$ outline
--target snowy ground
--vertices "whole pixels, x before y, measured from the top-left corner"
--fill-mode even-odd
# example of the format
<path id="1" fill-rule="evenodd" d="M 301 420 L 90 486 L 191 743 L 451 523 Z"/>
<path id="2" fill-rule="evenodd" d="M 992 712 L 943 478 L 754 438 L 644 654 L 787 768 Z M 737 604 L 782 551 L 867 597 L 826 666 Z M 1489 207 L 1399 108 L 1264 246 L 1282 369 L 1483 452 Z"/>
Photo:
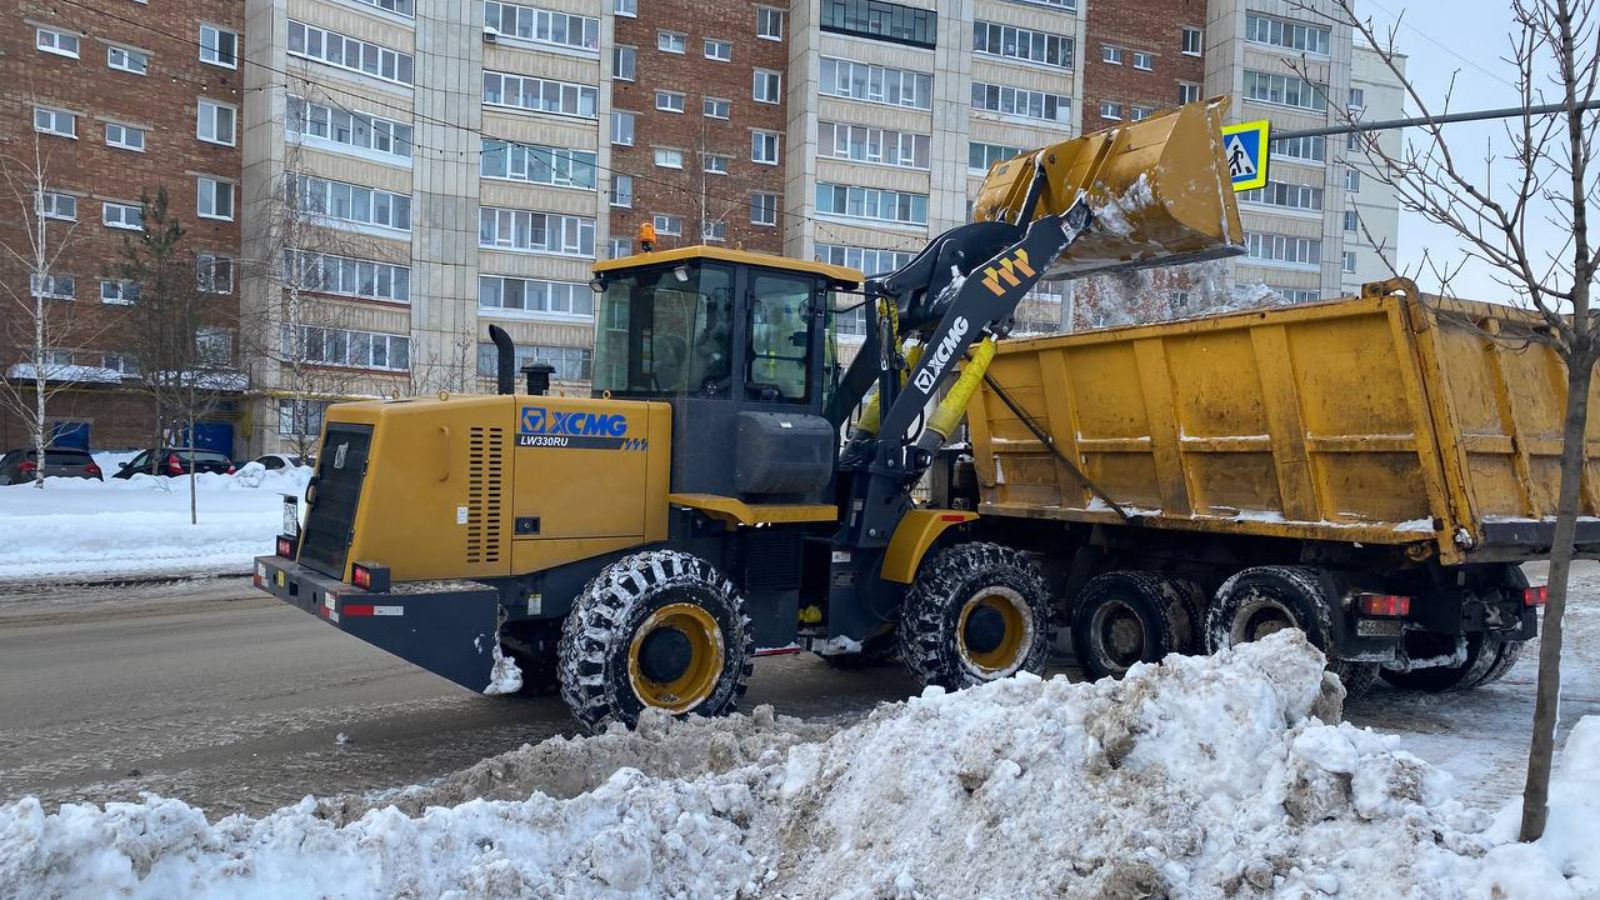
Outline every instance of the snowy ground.
<path id="1" fill-rule="evenodd" d="M 1600 894 L 1600 844 L 1591 837 L 1600 799 L 1600 718 L 1580 722 L 1564 748 L 1548 836 L 1536 846 L 1510 844 L 1516 812 L 1475 809 L 1452 796 L 1452 780 L 1387 737 L 1336 722 L 1342 690 L 1323 677 L 1320 657 L 1295 634 L 1285 633 L 1213 658 L 1178 658 L 1137 669 L 1121 682 L 1078 683 L 1022 677 L 949 696 L 935 689 L 904 703 L 887 704 L 858 724 L 832 734 L 758 709 L 752 717 L 678 724 L 649 717 L 637 732 L 546 742 L 486 762 L 439 784 L 372 802 L 361 798 L 310 799 L 261 818 L 237 816 L 215 821 L 181 801 L 151 797 L 140 803 L 66 807 L 51 815 L 30 799 L 0 809 L 0 898 L 263 898 L 782 897 L 790 900 L 1013 897 L 1288 897 L 1565 898 Z M 554 772 L 583 775 L 560 790 Z"/>
<path id="2" fill-rule="evenodd" d="M 109 478 L 129 455 L 103 454 L 95 457 L 108 477 L 104 482 L 52 477 L 41 491 L 31 485 L 0 486 L 0 584 L 49 580 L 92 581 L 131 577 L 248 573 L 251 558 L 271 551 L 272 541 L 282 528 L 282 494 L 303 495 L 310 469 L 268 472 L 251 463 L 232 476 L 208 474 L 197 475 L 198 525 L 190 524 L 189 479 L 138 475 L 126 480 Z"/>

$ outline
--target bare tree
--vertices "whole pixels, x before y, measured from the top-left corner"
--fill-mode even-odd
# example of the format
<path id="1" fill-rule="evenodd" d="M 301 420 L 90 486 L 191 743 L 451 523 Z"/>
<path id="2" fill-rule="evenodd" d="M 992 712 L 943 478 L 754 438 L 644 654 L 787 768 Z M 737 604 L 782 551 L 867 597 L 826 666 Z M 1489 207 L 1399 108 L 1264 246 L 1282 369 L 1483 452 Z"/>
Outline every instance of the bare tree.
<path id="1" fill-rule="evenodd" d="M 1505 139 L 1510 152 L 1465 158 L 1436 118 L 1449 112 L 1450 92 L 1441 100 L 1424 96 L 1407 76 L 1395 46 L 1399 23 L 1382 33 L 1355 13 L 1355 0 L 1335 0 L 1329 18 L 1352 27 L 1356 40 L 1370 46 L 1402 87 L 1408 104 L 1425 120 L 1398 151 L 1386 149 L 1372 132 L 1363 132 L 1358 145 L 1372 176 L 1395 191 L 1401 208 L 1457 235 L 1465 258 L 1453 262 L 1426 255 L 1417 269 L 1436 278 L 1444 294 L 1467 261 L 1481 262 L 1540 322 L 1531 338 L 1551 346 L 1566 365 L 1566 391 L 1560 476 L 1539 669 L 1534 726 L 1522 813 L 1521 839 L 1537 840 L 1545 826 L 1559 697 L 1563 623 L 1585 457 L 1585 432 L 1593 371 L 1600 353 L 1591 298 L 1600 256 L 1589 233 L 1589 204 L 1597 189 L 1594 164 L 1595 113 L 1582 110 L 1600 87 L 1600 46 L 1596 42 L 1596 0 L 1510 0 L 1514 25 L 1505 62 L 1510 67 L 1524 114 L 1506 121 Z M 1560 243 L 1545 243 L 1537 236 L 1542 223 L 1560 229 Z M 1556 113 L 1534 114 L 1525 110 L 1546 103 L 1564 106 Z M 1341 111 L 1346 122 L 1356 121 L 1348 109 Z"/>
<path id="2" fill-rule="evenodd" d="M 477 390 L 477 344 L 472 334 L 458 334 L 446 345 L 436 346 L 431 342 L 425 342 L 427 346 L 418 346 L 419 342 L 413 343 L 405 388 L 408 396 L 424 396 L 444 391 L 455 393 L 471 393 Z"/>
<path id="3" fill-rule="evenodd" d="M 91 329 L 74 311 L 66 287 L 75 283 L 60 264 L 75 242 L 77 220 L 51 222 L 66 217 L 57 204 L 76 201 L 50 192 L 50 153 L 45 150 L 39 132 L 33 131 L 31 146 L 0 151 L 0 177 L 16 221 L 21 222 L 20 239 L 0 238 L 0 292 L 8 302 L 0 317 L 5 339 L 0 349 L 8 368 L 0 374 L 0 404 L 24 424 L 36 454 L 35 487 L 43 488 L 51 398 L 82 381 L 86 368 L 71 364 L 71 348 L 92 340 Z"/>

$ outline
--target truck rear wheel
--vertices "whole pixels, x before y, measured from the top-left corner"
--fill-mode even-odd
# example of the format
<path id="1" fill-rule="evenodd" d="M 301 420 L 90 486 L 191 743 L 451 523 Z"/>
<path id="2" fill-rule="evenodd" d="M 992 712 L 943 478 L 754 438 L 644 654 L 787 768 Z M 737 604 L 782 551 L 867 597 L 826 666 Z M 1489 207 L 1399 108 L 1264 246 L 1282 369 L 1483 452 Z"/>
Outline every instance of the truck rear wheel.
<path id="1" fill-rule="evenodd" d="M 1178 651 L 1189 636 L 1191 620 L 1162 576 L 1140 571 L 1113 571 L 1096 576 L 1087 582 L 1079 594 L 1073 613 L 1072 635 L 1075 655 L 1086 675 L 1092 680 L 1122 676 L 1137 662 L 1157 662 L 1169 652 Z M 1175 609 L 1169 607 L 1169 598 L 1174 600 Z M 1185 634 L 1179 636 L 1180 624 Z"/>
<path id="2" fill-rule="evenodd" d="M 1496 681 L 1512 668 L 1520 652 L 1521 642 L 1505 642 L 1479 633 L 1467 635 L 1465 660 L 1460 665 L 1432 667 L 1407 671 L 1383 669 L 1380 676 L 1390 685 L 1403 690 L 1415 690 L 1433 693 L 1470 690 Z"/>
<path id="3" fill-rule="evenodd" d="M 904 600 L 899 630 L 901 656 L 910 671 L 924 684 L 958 689 L 1003 678 L 1021 671 L 1042 673 L 1052 638 L 1050 596 L 1043 577 L 1021 552 L 990 543 L 966 543 L 945 549 L 923 565 Z"/>
<path id="4" fill-rule="evenodd" d="M 584 588 L 565 621 L 558 653 L 561 694 L 572 713 L 588 730 L 599 731 L 612 721 L 632 727 L 647 706 L 677 714 L 721 715 L 734 710 L 752 670 L 753 640 L 741 597 L 733 585 L 705 560 L 683 552 L 660 550 L 634 554 L 606 567 Z"/>
<path id="5" fill-rule="evenodd" d="M 1343 681 L 1349 699 L 1359 698 L 1369 690 L 1378 675 L 1379 664 L 1337 660 L 1332 649 L 1332 611 L 1315 570 L 1296 566 L 1264 566 L 1243 570 L 1224 583 L 1207 614 L 1206 635 L 1208 649 L 1214 653 L 1241 643 L 1260 639 L 1285 628 L 1297 628 L 1328 657 L 1328 666 Z"/>

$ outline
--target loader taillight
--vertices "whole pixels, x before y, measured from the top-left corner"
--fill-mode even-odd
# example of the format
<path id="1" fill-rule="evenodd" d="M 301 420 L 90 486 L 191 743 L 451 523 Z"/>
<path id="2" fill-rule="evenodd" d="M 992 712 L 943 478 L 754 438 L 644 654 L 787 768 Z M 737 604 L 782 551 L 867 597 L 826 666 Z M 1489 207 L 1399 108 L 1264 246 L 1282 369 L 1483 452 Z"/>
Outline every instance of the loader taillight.
<path id="1" fill-rule="evenodd" d="M 1545 605 L 1548 597 L 1548 586 L 1541 586 L 1525 588 L 1523 592 L 1523 605 L 1526 607 L 1540 607 Z"/>
<path id="2" fill-rule="evenodd" d="M 1409 614 L 1411 598 L 1405 596 L 1382 594 L 1365 593 L 1360 595 L 1359 610 L 1364 615 L 1370 616 L 1401 617 Z"/>
<path id="3" fill-rule="evenodd" d="M 351 583 L 357 587 L 374 592 L 385 592 L 389 590 L 390 584 L 390 574 L 388 568 L 370 563 L 359 563 L 352 564 Z"/>
<path id="4" fill-rule="evenodd" d="M 280 557 L 291 559 L 295 557 L 295 538 L 284 535 L 279 535 L 276 540 L 276 554 Z"/>

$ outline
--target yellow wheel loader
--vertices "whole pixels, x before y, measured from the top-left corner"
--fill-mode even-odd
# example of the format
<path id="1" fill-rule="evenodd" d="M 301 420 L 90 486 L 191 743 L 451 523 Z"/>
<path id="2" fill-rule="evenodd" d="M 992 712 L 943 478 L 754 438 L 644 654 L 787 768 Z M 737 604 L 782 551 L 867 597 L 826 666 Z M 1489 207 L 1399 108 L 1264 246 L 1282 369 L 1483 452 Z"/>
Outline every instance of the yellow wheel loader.
<path id="1" fill-rule="evenodd" d="M 1213 101 L 1034 151 L 996 165 L 986 178 L 971 223 L 945 232 L 898 272 L 868 278 L 853 269 L 705 246 L 650 252 L 597 264 L 592 398 L 548 396 L 548 372 L 529 366 L 527 391 L 517 394 L 510 339 L 491 327 L 499 352 L 499 394 L 339 404 L 328 411 L 303 529 L 256 562 L 256 585 L 354 635 L 475 691 L 557 689 L 586 727 L 634 722 L 645 707 L 712 716 L 735 708 L 760 648 L 901 659 L 926 683 L 956 688 L 1043 666 L 1052 628 L 1049 591 L 1030 559 L 1015 549 L 967 539 L 975 512 L 918 505 L 911 494 L 962 417 L 1022 298 L 1040 279 L 1216 258 L 1242 252 L 1242 233 L 1221 148 L 1221 102 Z M 834 316 L 857 305 L 868 310 L 865 341 L 847 369 L 835 364 Z"/>

